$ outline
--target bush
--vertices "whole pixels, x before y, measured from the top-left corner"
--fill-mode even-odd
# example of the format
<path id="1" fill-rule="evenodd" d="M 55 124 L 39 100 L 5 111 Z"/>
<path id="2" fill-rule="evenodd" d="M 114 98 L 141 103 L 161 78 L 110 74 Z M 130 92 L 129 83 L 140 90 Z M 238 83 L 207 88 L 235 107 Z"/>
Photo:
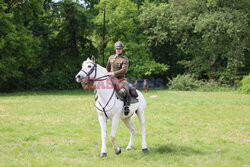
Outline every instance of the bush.
<path id="1" fill-rule="evenodd" d="M 241 83 L 241 88 L 240 86 L 239 91 L 243 93 L 250 94 L 250 74 L 247 76 L 243 77 L 243 78 L 240 83 Z"/>
<path id="2" fill-rule="evenodd" d="M 194 78 L 195 77 L 190 74 L 186 74 L 182 75 L 177 75 L 177 77 L 171 80 L 170 79 L 169 85 L 169 89 L 172 90 L 191 91 L 189 90 L 207 91 L 219 91 L 232 90 L 226 85 L 222 86 L 213 80 L 207 81 L 198 80 Z"/>
<path id="3" fill-rule="evenodd" d="M 199 81 L 194 78 L 191 74 L 186 74 L 182 75 L 177 75 L 177 77 L 176 77 L 171 80 L 170 79 L 169 85 L 169 89 L 172 90 L 178 90 L 187 91 L 194 90 L 201 87 L 203 83 L 202 81 Z"/>
<path id="4" fill-rule="evenodd" d="M 220 85 L 216 82 L 213 80 L 209 80 L 211 81 L 201 81 L 202 83 L 200 87 L 199 86 L 198 90 L 207 92 L 210 91 L 218 91 L 220 87 Z"/>

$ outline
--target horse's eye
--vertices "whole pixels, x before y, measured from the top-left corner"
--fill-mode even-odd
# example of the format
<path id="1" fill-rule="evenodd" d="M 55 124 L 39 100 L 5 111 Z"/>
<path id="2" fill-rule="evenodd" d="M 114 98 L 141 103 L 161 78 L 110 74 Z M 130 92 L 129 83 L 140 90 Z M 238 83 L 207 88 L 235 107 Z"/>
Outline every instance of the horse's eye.
<path id="1" fill-rule="evenodd" d="M 91 65 L 88 65 L 88 68 L 91 68 Z"/>

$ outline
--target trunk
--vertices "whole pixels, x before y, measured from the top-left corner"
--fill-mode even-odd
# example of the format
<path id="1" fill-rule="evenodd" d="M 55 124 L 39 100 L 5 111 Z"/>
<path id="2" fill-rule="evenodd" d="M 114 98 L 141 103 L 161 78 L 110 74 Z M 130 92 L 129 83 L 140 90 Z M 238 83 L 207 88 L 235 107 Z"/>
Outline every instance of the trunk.
<path id="1" fill-rule="evenodd" d="M 72 20 L 70 22 L 69 30 L 71 38 L 70 40 L 71 42 L 70 46 L 72 55 L 75 57 L 78 57 L 79 56 L 79 52 L 77 46 L 76 31 L 77 30 L 75 30 L 73 25 L 75 25 L 74 22 L 76 21 Z"/>
<path id="2" fill-rule="evenodd" d="M 237 90 L 237 85 L 235 79 L 234 82 L 234 90 Z"/>
<path id="3" fill-rule="evenodd" d="M 210 80 L 215 80 L 216 78 L 215 79 L 215 74 L 217 71 L 217 65 L 216 60 L 213 65 L 211 67 L 211 75 L 209 77 Z"/>
<path id="4" fill-rule="evenodd" d="M 78 49 L 77 46 L 76 33 L 73 29 L 72 36 L 72 43 L 71 48 L 73 55 L 74 56 L 78 57 L 79 55 Z"/>

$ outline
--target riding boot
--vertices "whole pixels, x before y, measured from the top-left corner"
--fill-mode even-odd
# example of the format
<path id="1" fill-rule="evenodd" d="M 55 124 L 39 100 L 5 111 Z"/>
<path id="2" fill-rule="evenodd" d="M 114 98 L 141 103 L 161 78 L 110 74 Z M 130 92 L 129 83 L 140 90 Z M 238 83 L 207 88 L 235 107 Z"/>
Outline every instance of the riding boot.
<path id="1" fill-rule="evenodd" d="M 128 115 L 130 110 L 129 111 L 130 99 L 130 95 L 128 95 L 124 97 L 124 115 Z"/>

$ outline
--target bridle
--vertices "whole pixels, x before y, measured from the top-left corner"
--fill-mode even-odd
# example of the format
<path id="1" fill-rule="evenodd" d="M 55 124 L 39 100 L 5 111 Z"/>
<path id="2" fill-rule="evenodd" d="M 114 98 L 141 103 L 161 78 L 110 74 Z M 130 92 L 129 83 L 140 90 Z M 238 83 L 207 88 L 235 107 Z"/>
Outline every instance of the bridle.
<path id="1" fill-rule="evenodd" d="M 86 72 L 82 69 L 81 71 L 85 73 L 86 74 L 86 78 L 89 78 L 90 76 L 93 72 L 94 70 L 95 72 L 95 76 L 93 78 L 97 77 L 96 76 L 97 70 L 96 71 L 97 66 L 94 62 L 93 64 L 92 62 L 93 66 L 88 73 Z"/>
<path id="2" fill-rule="evenodd" d="M 92 63 L 93 65 L 93 66 L 88 73 L 86 72 L 82 69 L 81 71 L 85 73 L 86 74 L 86 78 L 90 78 L 90 76 L 95 70 L 95 74 L 93 78 L 94 79 L 88 79 L 91 81 L 103 81 L 109 78 L 108 77 L 107 75 L 101 76 L 103 77 L 96 78 L 97 72 L 97 64 L 96 63 Z M 106 79 L 104 79 L 101 78 L 105 78 Z M 99 79 L 103 79 L 102 80 L 101 80 Z"/>
<path id="3" fill-rule="evenodd" d="M 95 63 L 91 63 L 94 65 L 93 66 L 88 73 L 86 72 L 82 69 L 81 71 L 85 73 L 86 74 L 86 78 L 90 78 L 87 80 L 95 82 L 96 81 L 103 81 L 108 79 L 109 77 L 106 75 L 96 78 L 97 72 L 97 64 Z M 99 104 L 102 108 L 103 109 L 99 109 L 96 105 L 96 109 L 98 109 L 100 111 L 104 112 L 104 113 L 107 119 L 108 117 L 106 113 L 107 112 L 106 109 L 105 109 L 111 100 L 114 94 L 115 90 L 114 88 L 112 94 L 110 97 L 108 101 L 104 107 L 103 108 L 99 100 L 98 99 L 98 95 L 95 99 L 95 101 L 97 100 Z M 95 70 L 95 74 L 92 80 L 90 77 L 90 76 Z M 116 99 L 113 105 L 108 111 L 112 109 L 116 102 Z"/>

